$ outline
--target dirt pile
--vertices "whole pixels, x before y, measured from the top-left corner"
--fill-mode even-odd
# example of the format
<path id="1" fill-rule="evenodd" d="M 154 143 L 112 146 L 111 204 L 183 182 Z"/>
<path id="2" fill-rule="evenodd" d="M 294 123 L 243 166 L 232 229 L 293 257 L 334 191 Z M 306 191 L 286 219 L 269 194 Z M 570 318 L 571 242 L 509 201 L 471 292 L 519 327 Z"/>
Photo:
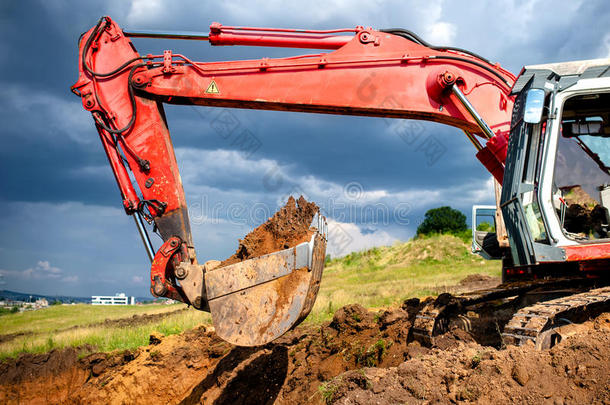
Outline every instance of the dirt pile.
<path id="1" fill-rule="evenodd" d="M 315 215 L 319 210 L 316 204 L 312 202 L 307 202 L 302 195 L 296 202 L 294 197 L 290 196 L 285 206 L 276 212 L 268 221 L 256 228 L 239 241 L 239 245 L 235 254 L 221 262 L 219 266 L 224 266 L 292 247 L 304 242 L 309 241 L 313 233 L 310 226 Z"/>
<path id="2" fill-rule="evenodd" d="M 547 403 L 551 404 L 586 403 L 610 403 L 610 367 L 607 360 L 610 353 L 610 314 L 604 314 L 594 321 L 578 326 L 567 340 L 547 351 L 538 351 L 531 345 L 498 350 L 473 343 L 458 342 L 456 347 L 446 350 L 434 349 L 427 354 L 407 361 L 397 367 L 385 369 L 371 368 L 345 373 L 324 386 L 324 394 L 330 404 L 355 404 L 440 403 L 476 402 L 481 403 Z"/>
<path id="3" fill-rule="evenodd" d="M 181 403 L 186 404 L 207 403 L 284 403 L 321 402 L 319 385 L 343 372 L 367 366 L 389 367 L 398 365 L 410 357 L 407 336 L 417 308 L 411 308 L 420 301 L 415 300 L 400 308 L 375 314 L 355 304 L 338 310 L 331 323 L 319 327 L 301 326 L 272 343 L 260 348 L 242 348 L 233 346 L 219 339 L 211 328 L 202 327 L 179 335 L 151 339 L 156 343 L 132 352 L 89 355 L 79 360 L 77 351 L 70 349 L 61 367 L 61 381 L 52 376 L 59 371 L 42 368 L 34 375 L 26 370 L 53 358 L 38 357 L 24 366 L 25 356 L 4 363 L 0 379 L 0 403 L 16 403 L 20 401 L 55 403 Z M 50 383 L 54 386 L 52 395 L 46 395 Z"/>
<path id="4" fill-rule="evenodd" d="M 580 205 L 584 207 L 588 207 L 592 208 L 597 205 L 597 201 L 593 198 L 579 185 L 572 185 L 570 186 L 566 186 L 559 188 L 563 193 L 565 201 L 569 205 L 576 204 Z"/>
<path id="5" fill-rule="evenodd" d="M 373 313 L 358 305 L 350 305 L 337 310 L 331 322 L 320 326 L 302 325 L 272 343 L 258 348 L 235 347 L 219 339 L 211 327 L 202 327 L 173 336 L 152 336 L 150 345 L 131 352 L 89 355 L 80 359 L 76 349 L 55 351 L 45 355 L 23 355 L 18 359 L 4 362 L 0 367 L 0 403 L 89 403 L 254 404 L 338 403 L 343 404 L 450 402 L 470 401 L 484 403 L 585 403 L 610 401 L 610 313 L 581 325 L 568 325 L 562 334 L 571 335 L 550 351 L 537 351 L 531 346 L 500 349 L 478 344 L 469 333 L 458 328 L 436 339 L 432 348 L 422 347 L 408 334 L 415 316 L 424 303 L 412 298 L 398 308 Z"/>
<path id="6" fill-rule="evenodd" d="M 466 277 L 459 282 L 453 289 L 453 290 L 461 292 L 480 290 L 489 288 L 493 288 L 501 283 L 501 278 L 489 276 L 484 274 L 473 274 Z"/>
<path id="7" fill-rule="evenodd" d="M 607 222 L 606 212 L 606 208 L 600 205 L 596 205 L 592 208 L 578 204 L 570 204 L 566 210 L 564 223 L 565 229 L 581 238 L 586 239 L 591 237 L 592 235 L 594 239 L 607 237 L 607 231 L 605 230 Z"/>

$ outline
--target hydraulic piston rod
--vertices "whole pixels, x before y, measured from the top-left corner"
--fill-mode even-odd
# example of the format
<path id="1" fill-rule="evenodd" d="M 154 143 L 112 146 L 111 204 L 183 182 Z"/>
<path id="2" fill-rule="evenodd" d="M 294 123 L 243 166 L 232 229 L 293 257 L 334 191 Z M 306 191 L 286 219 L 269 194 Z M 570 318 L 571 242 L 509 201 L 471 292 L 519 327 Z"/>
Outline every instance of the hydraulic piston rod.
<path id="1" fill-rule="evenodd" d="M 348 43 L 354 37 L 350 35 L 332 35 L 337 33 L 356 32 L 363 28 L 328 30 L 295 30 L 223 26 L 218 23 L 213 23 L 210 27 L 210 33 L 180 31 L 123 30 L 124 36 L 135 38 L 151 38 L 174 39 L 209 41 L 211 45 L 235 45 L 280 47 L 322 49 L 337 49 Z"/>
<path id="2" fill-rule="evenodd" d="M 484 133 L 487 138 L 490 139 L 494 137 L 495 135 L 474 107 L 458 87 L 455 83 L 451 88 L 452 92 L 457 97 L 460 102 L 468 111 Z"/>
<path id="3" fill-rule="evenodd" d="M 161 31 L 139 30 L 123 30 L 124 35 L 128 37 L 141 38 L 158 38 L 173 39 L 196 40 L 208 41 L 210 36 L 206 33 L 199 32 L 179 31 Z"/>
<path id="4" fill-rule="evenodd" d="M 145 227 L 144 221 L 140 213 L 137 210 L 133 215 L 139 234 L 142 240 L 146 250 L 148 256 L 151 262 L 154 260 L 155 252 L 151 241 Z"/>

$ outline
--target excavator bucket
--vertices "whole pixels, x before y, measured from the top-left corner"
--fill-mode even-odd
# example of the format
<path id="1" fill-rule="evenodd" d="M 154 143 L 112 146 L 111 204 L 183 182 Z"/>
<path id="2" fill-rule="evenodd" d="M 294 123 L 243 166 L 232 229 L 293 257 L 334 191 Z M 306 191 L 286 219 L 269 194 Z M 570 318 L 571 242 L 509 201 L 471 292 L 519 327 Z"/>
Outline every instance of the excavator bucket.
<path id="1" fill-rule="evenodd" d="M 277 338 L 300 323 L 309 313 L 313 306 L 318 292 L 324 265 L 327 238 L 326 233 L 326 222 L 324 217 L 318 215 L 318 226 L 310 241 L 302 243 L 294 247 L 226 266 L 213 269 L 204 273 L 207 298 L 216 333 L 223 339 L 238 346 L 256 346 L 265 344 Z"/>

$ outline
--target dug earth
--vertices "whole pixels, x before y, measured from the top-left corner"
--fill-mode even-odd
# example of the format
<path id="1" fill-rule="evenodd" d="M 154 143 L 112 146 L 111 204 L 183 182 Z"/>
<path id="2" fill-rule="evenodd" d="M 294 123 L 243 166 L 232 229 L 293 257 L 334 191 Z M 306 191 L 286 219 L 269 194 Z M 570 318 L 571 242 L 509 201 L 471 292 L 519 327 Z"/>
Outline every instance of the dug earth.
<path id="1" fill-rule="evenodd" d="M 222 267 L 281 250 L 290 248 L 304 242 L 308 242 L 315 231 L 311 226 L 312 221 L 319 209 L 315 203 L 306 201 L 303 196 L 296 200 L 291 195 L 285 206 L 276 212 L 268 221 L 256 228 L 240 240 L 235 254 L 219 263 L 218 267 Z"/>
<path id="2" fill-rule="evenodd" d="M 98 353 L 79 358 L 79 349 L 71 348 L 38 355 L 25 354 L 0 364 L 0 404 L 28 403 L 75 404 L 111 403 L 136 404 L 162 403 L 175 404 L 272 404 L 327 403 L 350 404 L 457 403 L 546 403 L 551 404 L 610 403 L 610 313 L 580 325 L 567 325 L 562 333 L 568 337 L 550 350 L 538 351 L 532 346 L 497 348 L 479 344 L 467 333 L 457 329 L 444 334 L 430 347 L 422 347 L 407 334 L 415 315 L 422 303 L 412 298 L 398 308 L 373 313 L 358 305 L 345 306 L 336 312 L 331 322 L 319 326 L 303 325 L 265 346 L 253 348 L 235 347 L 219 339 L 211 328 L 203 326 L 174 336 L 151 336 L 151 345 L 135 350 L 108 354 Z"/>

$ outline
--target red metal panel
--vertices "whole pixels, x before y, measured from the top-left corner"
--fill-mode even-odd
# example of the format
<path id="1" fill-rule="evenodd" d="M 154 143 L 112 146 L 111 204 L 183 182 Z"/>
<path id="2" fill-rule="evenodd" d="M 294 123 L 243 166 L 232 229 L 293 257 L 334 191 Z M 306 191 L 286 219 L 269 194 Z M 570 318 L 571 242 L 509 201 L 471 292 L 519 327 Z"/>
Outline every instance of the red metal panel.
<path id="1" fill-rule="evenodd" d="M 434 121 L 452 125 L 476 134 L 481 134 L 480 128 L 460 104 L 445 92 L 437 77 L 450 69 L 457 78 L 457 82 L 477 110 L 496 133 L 508 134 L 513 100 L 508 94 L 514 78 L 510 73 L 467 55 L 432 50 L 397 36 L 370 30 L 366 42 L 361 39 L 363 31 L 335 52 L 310 57 L 206 63 L 194 63 L 180 55 L 174 55 L 176 70 L 173 74 L 164 73 L 160 67 L 138 73 L 134 78 L 144 91 L 167 102 L 247 108 L 421 119 Z M 219 91 L 214 93 L 205 92 L 213 79 Z"/>
<path id="2" fill-rule="evenodd" d="M 158 226 L 165 239 L 174 236 L 179 236 L 191 246 L 190 226 L 186 214 L 186 202 L 170 136 L 161 111 L 155 100 L 138 97 L 133 98 L 136 107 L 134 112 L 128 82 L 131 69 L 142 63 L 128 38 L 123 35 L 121 29 L 109 19 L 102 19 L 98 30 L 92 29 L 83 36 L 79 45 L 81 58 L 86 51 L 85 62 L 90 69 L 102 75 L 92 75 L 81 61 L 79 65 L 80 75 L 72 90 L 81 95 L 85 109 L 91 111 L 98 125 L 101 121 L 115 129 L 128 128 L 116 137 L 116 141 L 123 151 L 128 164 L 133 173 L 140 190 L 143 200 L 157 200 L 165 204 L 165 210 L 160 210 L 154 205 L 145 208 L 159 222 L 161 211 L 172 218 L 171 224 L 158 222 Z M 100 129 L 100 135 L 122 194 L 127 199 L 124 203 L 130 214 L 141 201 L 136 195 L 113 140 L 111 143 L 109 132 Z M 107 77 L 103 74 L 112 71 L 125 64 L 125 68 Z M 99 32 L 90 43 L 89 49 L 85 49 L 89 38 L 94 32 Z M 149 168 L 140 164 L 145 161 L 149 162 Z M 133 124 L 129 126 L 133 118 Z"/>
<path id="3" fill-rule="evenodd" d="M 585 261 L 601 259 L 610 259 L 610 243 L 597 243 L 595 244 L 588 244 L 569 246 L 565 246 L 564 249 L 566 253 L 566 261 Z M 610 268 L 610 261 L 608 265 Z"/>

